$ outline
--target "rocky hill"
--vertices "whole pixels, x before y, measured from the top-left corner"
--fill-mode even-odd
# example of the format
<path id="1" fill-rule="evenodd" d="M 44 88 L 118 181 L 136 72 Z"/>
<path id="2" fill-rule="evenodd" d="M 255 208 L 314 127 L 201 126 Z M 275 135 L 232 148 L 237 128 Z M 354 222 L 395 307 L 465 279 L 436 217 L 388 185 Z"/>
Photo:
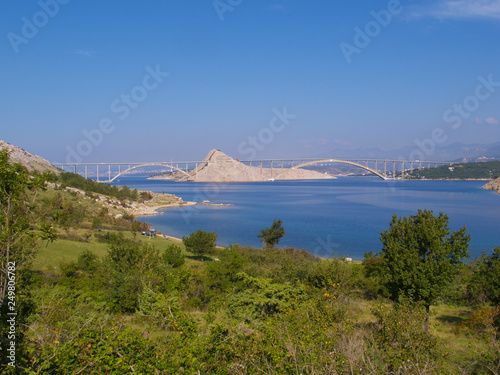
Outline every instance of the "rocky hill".
<path id="1" fill-rule="evenodd" d="M 0 149 L 7 149 L 9 153 L 10 160 L 15 163 L 19 163 L 24 166 L 30 171 L 39 171 L 37 172 L 50 171 L 56 173 L 56 174 L 60 172 L 60 170 L 52 165 L 49 161 L 37 155 L 28 152 L 21 148 L 0 140 Z"/>
<path id="2" fill-rule="evenodd" d="M 262 168 L 255 166 L 246 165 L 232 158 L 218 150 L 211 150 L 204 160 L 205 163 L 200 164 L 196 170 L 191 170 L 189 177 L 184 174 L 180 173 L 169 175 L 163 175 L 152 177 L 154 179 L 169 179 L 174 178 L 181 181 L 216 182 L 247 182 L 266 181 L 274 179 L 279 180 L 319 179 L 335 178 L 333 176 L 315 171 L 301 169 L 283 168 Z"/>
<path id="3" fill-rule="evenodd" d="M 483 186 L 483 189 L 492 190 L 496 191 L 496 192 L 500 193 L 500 178 L 498 178 L 489 182 Z"/>

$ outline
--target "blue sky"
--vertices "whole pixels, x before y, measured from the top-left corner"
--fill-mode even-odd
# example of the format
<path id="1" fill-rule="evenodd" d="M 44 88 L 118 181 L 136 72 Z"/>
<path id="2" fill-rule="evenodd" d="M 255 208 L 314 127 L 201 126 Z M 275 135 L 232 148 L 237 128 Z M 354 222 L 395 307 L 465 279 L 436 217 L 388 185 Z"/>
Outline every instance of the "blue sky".
<path id="1" fill-rule="evenodd" d="M 49 0 L 33 1 L 3 0 L 0 16 L 0 138 L 56 162 L 109 162 L 183 160 L 200 160 L 211 148 L 218 148 L 236 158 L 305 157 L 318 155 L 338 148 L 376 147 L 392 149 L 434 139 L 437 148 L 453 142 L 474 143 L 492 143 L 500 140 L 500 0 L 381 1 L 323 0 L 219 0 L 189 1 L 149 0 L 141 1 Z"/>

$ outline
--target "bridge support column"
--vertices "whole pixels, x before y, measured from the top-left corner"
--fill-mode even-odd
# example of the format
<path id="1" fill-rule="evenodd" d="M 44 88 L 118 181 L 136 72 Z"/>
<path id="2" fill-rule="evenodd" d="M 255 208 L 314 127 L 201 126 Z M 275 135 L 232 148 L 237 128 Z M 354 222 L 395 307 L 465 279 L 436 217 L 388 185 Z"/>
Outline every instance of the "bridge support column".
<path id="1" fill-rule="evenodd" d="M 271 180 L 273 177 L 273 162 L 271 159 Z"/>
<path id="2" fill-rule="evenodd" d="M 112 165 L 108 164 L 108 182 L 112 181 L 111 180 L 111 166 Z"/>
<path id="3" fill-rule="evenodd" d="M 87 168 L 88 170 L 87 166 L 88 167 L 86 163 L 85 166 L 85 179 L 89 178 L 88 177 Z"/>
<path id="4" fill-rule="evenodd" d="M 99 165 L 98 164 L 96 165 L 97 169 L 97 182 L 99 182 Z"/>
<path id="5" fill-rule="evenodd" d="M 396 178 L 396 163 L 397 162 L 393 161 L 393 178 Z"/>
<path id="6" fill-rule="evenodd" d="M 263 178 L 263 163 L 261 159 L 260 166 L 261 174 L 261 178 Z"/>

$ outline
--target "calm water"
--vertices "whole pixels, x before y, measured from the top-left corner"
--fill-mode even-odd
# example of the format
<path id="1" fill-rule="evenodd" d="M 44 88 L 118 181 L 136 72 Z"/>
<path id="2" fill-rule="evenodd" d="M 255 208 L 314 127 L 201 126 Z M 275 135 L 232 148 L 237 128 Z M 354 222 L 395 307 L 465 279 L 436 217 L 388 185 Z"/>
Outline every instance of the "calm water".
<path id="1" fill-rule="evenodd" d="M 437 213 L 442 211 L 450 217 L 450 228 L 455 231 L 466 224 L 468 232 L 472 236 L 470 250 L 473 257 L 500 245 L 500 194 L 481 189 L 484 181 L 385 181 L 375 178 L 340 178 L 336 180 L 296 181 L 282 181 L 251 183 L 201 183 L 152 180 L 137 177 L 121 178 L 119 184 L 142 190 L 171 193 L 181 197 L 186 201 L 199 201 L 208 200 L 214 203 L 235 204 L 230 207 L 195 206 L 169 209 L 162 215 L 141 218 L 141 220 L 151 223 L 154 228 L 172 236 L 181 237 L 199 229 L 219 233 L 218 245 L 237 244 L 261 247 L 257 236 L 263 228 L 270 226 L 274 219 L 282 219 L 287 235 L 279 244 L 305 249 L 320 256 L 346 256 L 361 260 L 365 251 L 377 252 L 381 249 L 380 232 L 388 228 L 393 214 L 412 215 L 419 209 L 429 209 Z"/>

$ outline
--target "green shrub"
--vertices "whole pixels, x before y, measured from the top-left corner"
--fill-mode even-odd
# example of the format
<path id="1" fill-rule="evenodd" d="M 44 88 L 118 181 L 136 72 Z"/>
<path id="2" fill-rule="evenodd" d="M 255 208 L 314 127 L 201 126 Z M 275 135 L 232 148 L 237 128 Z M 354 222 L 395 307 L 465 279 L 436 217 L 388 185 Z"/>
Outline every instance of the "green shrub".
<path id="1" fill-rule="evenodd" d="M 174 244 L 172 244 L 167 247 L 163 253 L 162 258 L 163 262 L 169 264 L 174 268 L 182 266 L 185 262 L 185 258 L 180 247 Z"/>

